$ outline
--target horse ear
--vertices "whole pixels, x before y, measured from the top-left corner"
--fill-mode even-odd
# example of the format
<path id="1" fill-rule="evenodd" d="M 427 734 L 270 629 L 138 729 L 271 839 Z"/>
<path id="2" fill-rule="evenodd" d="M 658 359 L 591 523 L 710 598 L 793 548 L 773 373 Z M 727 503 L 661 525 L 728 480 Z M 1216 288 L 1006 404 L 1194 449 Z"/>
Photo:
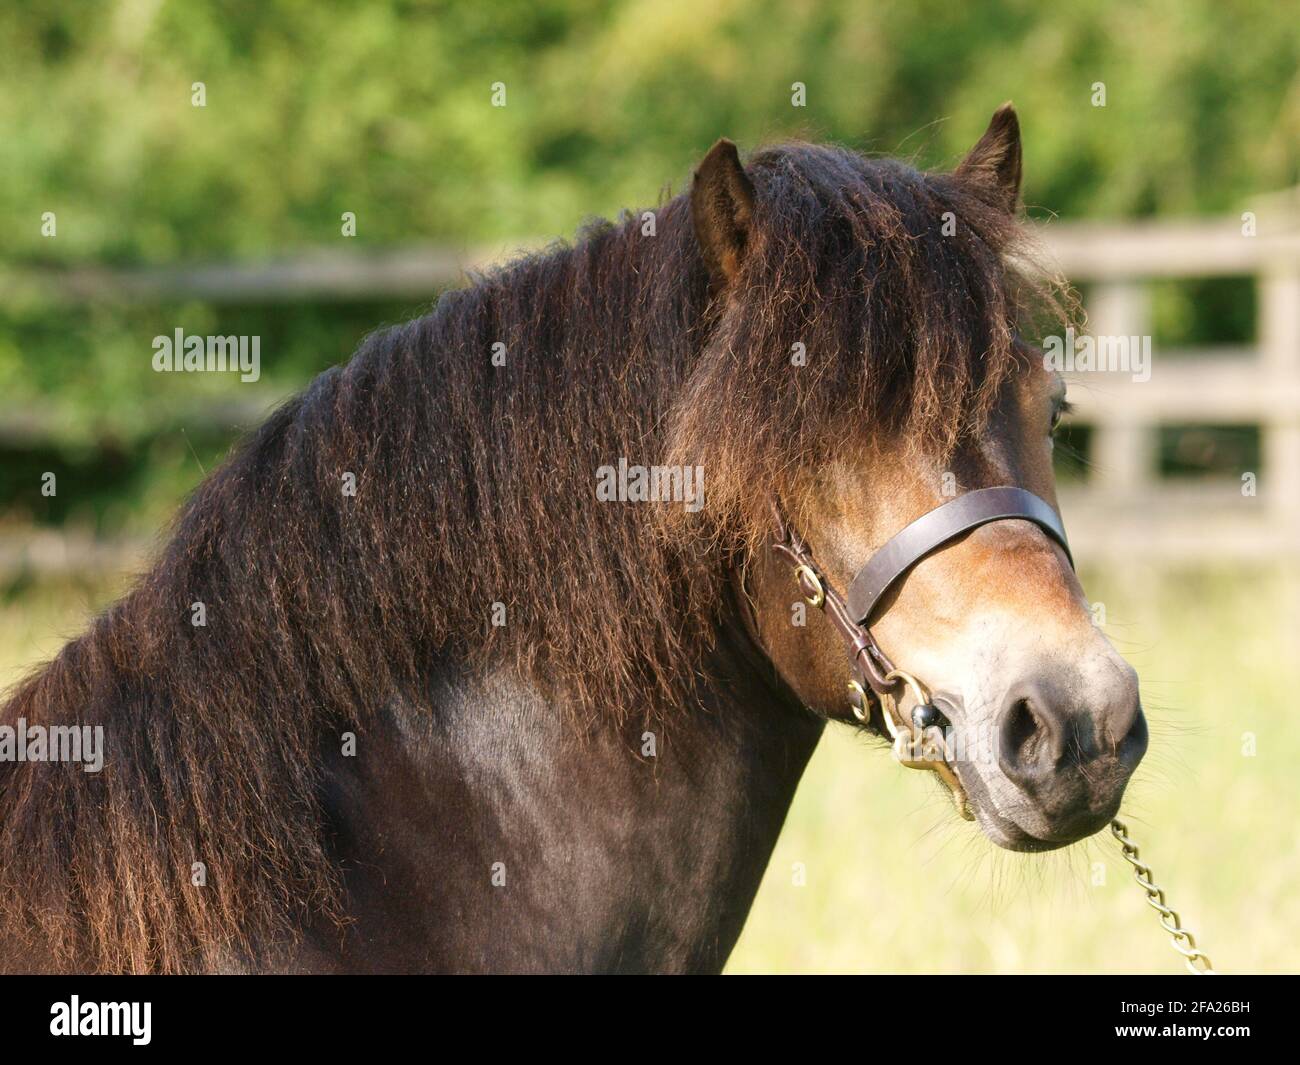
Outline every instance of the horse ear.
<path id="1" fill-rule="evenodd" d="M 1019 121 L 1012 104 L 1008 101 L 996 111 L 987 130 L 955 171 L 956 176 L 984 186 L 997 193 L 1009 211 L 1015 211 L 1018 202 L 1022 175 L 1022 154 Z"/>
<path id="2" fill-rule="evenodd" d="M 711 276 L 717 284 L 728 284 L 739 272 L 749 238 L 753 211 L 754 189 L 740 162 L 736 146 L 729 139 L 719 139 L 696 169 L 691 194 L 691 208 L 694 230 Z"/>

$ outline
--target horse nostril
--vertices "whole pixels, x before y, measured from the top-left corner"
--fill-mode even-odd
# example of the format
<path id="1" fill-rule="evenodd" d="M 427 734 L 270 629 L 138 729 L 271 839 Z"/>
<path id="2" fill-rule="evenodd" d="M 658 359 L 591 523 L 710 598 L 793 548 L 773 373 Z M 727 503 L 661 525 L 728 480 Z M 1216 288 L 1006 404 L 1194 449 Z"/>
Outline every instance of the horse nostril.
<path id="1" fill-rule="evenodd" d="M 1116 753 L 1121 764 L 1131 769 L 1135 768 L 1146 752 L 1149 738 L 1147 723 L 1142 709 L 1139 705 L 1131 726 L 1120 743 Z"/>
<path id="2" fill-rule="evenodd" d="M 1033 752 L 1029 749 L 1039 735 L 1038 723 L 1027 699 L 1018 699 L 1011 707 L 1004 719 L 1001 731 L 1004 748 L 1007 754 L 1018 760 L 1032 759 Z"/>
<path id="3" fill-rule="evenodd" d="M 1022 787 L 1029 787 L 1037 782 L 1042 782 L 1061 761 L 1065 753 L 1063 739 L 1064 722 L 1059 720 L 1042 690 L 1032 683 L 1012 693 L 1001 716 L 998 728 L 998 761 L 1006 776 Z"/>

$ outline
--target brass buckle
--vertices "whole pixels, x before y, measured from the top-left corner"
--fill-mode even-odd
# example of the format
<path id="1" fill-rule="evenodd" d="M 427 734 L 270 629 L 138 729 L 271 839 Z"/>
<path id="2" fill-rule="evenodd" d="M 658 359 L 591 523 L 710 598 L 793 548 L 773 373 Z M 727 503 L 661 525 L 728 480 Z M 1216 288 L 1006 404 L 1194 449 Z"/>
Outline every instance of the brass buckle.
<path id="1" fill-rule="evenodd" d="M 974 820 L 964 789 L 948 759 L 947 742 L 941 730 L 936 727 L 918 730 L 901 712 L 898 697 L 886 691 L 880 698 L 882 714 L 893 742 L 893 756 L 904 767 L 935 772 L 948 788 L 958 814 L 965 820 Z M 928 705 L 931 697 L 924 685 L 913 675 L 902 670 L 896 669 L 886 674 L 886 681 L 903 684 L 915 700 L 915 706 Z"/>

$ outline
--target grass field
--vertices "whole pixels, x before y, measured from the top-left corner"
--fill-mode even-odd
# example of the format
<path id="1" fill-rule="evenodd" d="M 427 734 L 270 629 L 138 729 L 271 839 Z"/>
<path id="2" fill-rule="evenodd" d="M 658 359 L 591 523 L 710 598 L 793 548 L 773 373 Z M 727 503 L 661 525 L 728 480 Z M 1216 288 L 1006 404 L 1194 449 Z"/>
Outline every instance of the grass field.
<path id="1" fill-rule="evenodd" d="M 1182 960 L 1172 951 L 1108 834 L 1050 855 L 1018 856 L 994 849 L 973 826 L 957 820 L 933 779 L 895 767 L 883 746 L 832 726 L 809 768 L 729 972 L 1181 972 Z M 1109 635 L 1139 670 L 1152 731 L 1151 748 L 1129 791 L 1123 814 L 1173 904 L 1222 972 L 1300 972 L 1296 951 L 1300 920 L 1300 745 L 1292 702 L 1300 672 L 1300 579 L 1275 568 L 1245 573 L 1186 573 L 1165 577 L 1092 573 L 1086 580 L 1094 600 L 1106 603 Z M 0 684 L 7 685 L 81 629 L 87 616 L 115 591 L 114 581 L 82 585 L 10 589 L 0 603 Z M 1254 755 L 1242 753 L 1253 735 Z"/>

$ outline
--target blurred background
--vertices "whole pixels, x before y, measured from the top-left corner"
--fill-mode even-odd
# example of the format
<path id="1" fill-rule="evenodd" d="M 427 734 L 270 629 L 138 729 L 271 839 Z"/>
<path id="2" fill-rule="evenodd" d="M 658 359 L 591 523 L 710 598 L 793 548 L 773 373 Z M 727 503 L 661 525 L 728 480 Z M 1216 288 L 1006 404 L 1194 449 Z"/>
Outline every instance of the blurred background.
<path id="1" fill-rule="evenodd" d="M 1026 205 L 1053 256 L 1078 287 L 1096 333 L 1153 337 L 1151 380 L 1124 373 L 1080 374 L 1070 384 L 1077 411 L 1058 446 L 1064 518 L 1105 629 L 1140 671 L 1154 738 L 1124 813 L 1159 881 L 1222 971 L 1299 971 L 1300 859 L 1294 713 L 1300 597 L 1300 29 L 1287 5 L 1226 5 L 1206 0 L 1078 4 L 694 0 L 313 3 L 33 2 L 0 8 L 0 648 L 0 684 L 7 685 L 54 652 L 138 572 L 177 505 L 241 432 L 321 369 L 346 359 L 368 330 L 421 313 L 468 268 L 683 189 L 694 164 L 719 135 L 753 147 L 797 135 L 942 168 L 956 163 L 1004 99 L 1016 102 L 1024 132 Z M 1004 854 L 955 819 L 931 780 L 897 770 L 884 748 L 832 727 L 808 772 L 730 971 L 1177 972 L 1182 969 L 1108 837 L 1048 857 Z M 152 338 L 184 331 L 261 336 L 261 378 L 152 372 Z"/>

